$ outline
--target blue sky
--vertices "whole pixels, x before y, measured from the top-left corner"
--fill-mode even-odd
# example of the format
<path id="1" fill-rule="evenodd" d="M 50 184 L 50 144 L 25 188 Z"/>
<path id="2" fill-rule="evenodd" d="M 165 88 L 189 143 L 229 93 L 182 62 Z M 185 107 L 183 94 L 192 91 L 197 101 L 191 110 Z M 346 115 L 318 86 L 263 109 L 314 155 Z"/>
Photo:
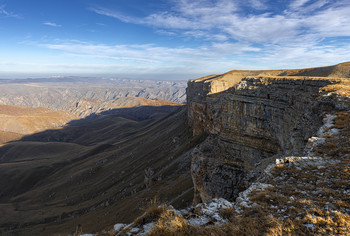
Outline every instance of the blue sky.
<path id="1" fill-rule="evenodd" d="M 171 79 L 187 79 L 217 73 L 222 73 L 235 69 L 263 69 L 300 68 L 329 65 L 350 61 L 350 0 L 297 0 L 293 1 L 281 0 L 270 1 L 266 0 L 157 0 L 7 0 L 0 0 L 0 78 L 56 76 L 61 75 L 103 76 L 138 78 Z"/>

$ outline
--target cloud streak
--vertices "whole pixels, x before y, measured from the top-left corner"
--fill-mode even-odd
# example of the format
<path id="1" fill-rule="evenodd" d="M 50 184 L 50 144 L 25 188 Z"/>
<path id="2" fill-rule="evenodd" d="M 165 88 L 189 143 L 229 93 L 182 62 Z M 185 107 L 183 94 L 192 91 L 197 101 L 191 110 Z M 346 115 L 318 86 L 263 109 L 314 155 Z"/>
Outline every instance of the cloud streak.
<path id="1" fill-rule="evenodd" d="M 99 14 L 115 18 L 124 22 L 155 27 L 161 30 L 176 30 L 185 35 L 198 35 L 197 32 L 201 31 L 208 35 L 214 35 L 219 34 L 226 37 L 229 40 L 235 40 L 261 44 L 276 43 L 281 44 L 293 41 L 297 38 L 303 38 L 303 40 L 308 40 L 316 37 L 321 38 L 327 37 L 350 36 L 350 18 L 346 12 L 350 12 L 350 2 L 346 1 L 338 1 L 332 4 L 326 0 L 320 0 L 310 3 L 310 0 L 298 0 L 289 5 L 286 5 L 284 11 L 278 12 L 269 9 L 263 1 L 255 0 L 248 1 L 250 7 L 256 9 L 263 9 L 263 13 L 252 15 L 242 15 L 238 1 L 219 0 L 215 1 L 208 1 L 204 0 L 198 1 L 181 0 L 176 2 L 171 11 L 167 11 L 152 13 L 143 18 L 128 16 L 109 10 L 101 8 L 90 9 Z"/>
<path id="2" fill-rule="evenodd" d="M 174 78 L 188 79 L 215 73 L 222 73 L 234 69 L 275 69 L 308 67 L 335 64 L 350 59 L 350 44 L 336 45 L 329 44 L 325 46 L 321 44 L 307 43 L 303 45 L 267 45 L 263 48 L 254 46 L 248 43 L 238 42 L 213 42 L 207 45 L 195 47 L 163 47 L 152 44 L 135 44 L 131 45 L 121 44 L 110 45 L 86 42 L 75 40 L 57 40 L 51 43 L 35 42 L 22 42 L 30 45 L 54 52 L 56 63 L 43 59 L 33 58 L 29 61 L 24 60 L 0 61 L 0 71 L 18 71 L 18 67 L 30 72 L 39 71 L 43 72 L 60 73 L 100 75 L 107 74 L 113 74 L 117 76 L 132 76 L 136 78 Z"/>
<path id="3" fill-rule="evenodd" d="M 189 37 L 198 40 L 202 39 L 202 46 L 193 50 L 200 53 L 198 58 L 192 60 L 201 61 L 206 68 L 206 61 L 222 59 L 227 62 L 231 60 L 232 68 L 242 67 L 251 69 L 253 64 L 255 68 L 282 68 L 317 66 L 337 63 L 350 60 L 350 18 L 348 14 L 350 10 L 350 2 L 346 0 L 331 1 L 327 0 L 300 0 L 284 3 L 281 9 L 277 9 L 265 0 L 250 0 L 245 2 L 228 0 L 181 0 L 173 2 L 173 6 L 167 11 L 153 12 L 143 18 L 130 16 L 104 9 L 91 9 L 96 13 L 117 19 L 126 23 L 142 25 L 155 28 L 157 32 L 173 32 L 175 36 Z M 251 9 L 255 14 L 246 13 L 247 8 Z M 343 39 L 338 40 L 338 36 Z"/>
<path id="4" fill-rule="evenodd" d="M 133 71 L 138 68 L 142 68 L 144 73 L 155 73 L 159 72 L 170 73 L 176 73 L 179 71 L 186 73 L 206 74 L 215 72 L 220 73 L 233 69 L 263 69 L 296 68 L 305 65 L 301 67 L 335 64 L 350 59 L 350 48 L 349 44 L 339 45 L 338 44 L 325 46 L 321 44 L 308 43 L 285 46 L 275 45 L 268 45 L 263 48 L 253 46 L 248 43 L 238 42 L 234 43 L 226 42 L 214 42 L 209 45 L 194 48 L 186 47 L 162 47 L 151 44 L 129 45 L 117 45 L 95 44 L 86 42 L 72 41 L 61 41 L 61 42 L 46 44 L 38 44 L 38 46 L 61 52 L 61 56 L 69 58 L 78 58 L 92 64 L 100 64 L 101 69 L 112 65 L 119 69 L 123 66 L 125 71 Z M 338 60 L 342 57 L 342 61 Z"/>
<path id="5" fill-rule="evenodd" d="M 96 44 L 83 42 L 69 41 L 64 41 L 62 42 L 43 44 L 38 44 L 40 47 L 69 53 L 76 56 L 92 58 L 92 57 L 99 58 L 106 58 L 118 61 L 129 61 L 142 63 L 167 64 L 182 64 L 187 65 L 188 63 L 195 64 L 198 58 L 202 58 L 202 61 L 207 60 L 211 61 L 220 54 L 223 57 L 228 57 L 234 55 L 238 55 L 247 52 L 256 52 L 261 49 L 242 43 L 232 44 L 234 43 L 222 43 L 224 44 L 214 43 L 206 47 L 191 48 L 189 47 L 178 47 L 174 48 L 157 46 L 152 44 L 119 45 L 114 45 Z M 227 48 L 235 49 L 234 53 L 227 51 Z"/>
<path id="6" fill-rule="evenodd" d="M 19 18 L 17 19 L 21 18 L 21 16 L 12 12 L 9 11 L 5 9 L 6 7 L 6 5 L 0 5 L 0 17 L 16 18 Z"/>
<path id="7" fill-rule="evenodd" d="M 50 22 L 44 22 L 43 24 L 48 26 L 55 27 L 61 27 L 63 26 L 56 23 Z"/>

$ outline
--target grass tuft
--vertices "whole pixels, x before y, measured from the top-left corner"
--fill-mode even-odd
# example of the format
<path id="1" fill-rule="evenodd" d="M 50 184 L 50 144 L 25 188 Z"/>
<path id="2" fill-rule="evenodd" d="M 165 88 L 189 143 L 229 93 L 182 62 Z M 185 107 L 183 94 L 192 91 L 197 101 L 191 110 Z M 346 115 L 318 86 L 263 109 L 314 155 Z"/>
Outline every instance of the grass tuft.
<path id="1" fill-rule="evenodd" d="M 151 236 L 162 235 L 166 236 L 171 235 L 188 235 L 189 231 L 188 230 L 188 224 L 186 220 L 183 217 L 176 214 L 174 212 L 172 209 L 168 209 L 162 213 L 160 217 L 156 223 L 155 227 L 150 231 L 149 235 Z"/>

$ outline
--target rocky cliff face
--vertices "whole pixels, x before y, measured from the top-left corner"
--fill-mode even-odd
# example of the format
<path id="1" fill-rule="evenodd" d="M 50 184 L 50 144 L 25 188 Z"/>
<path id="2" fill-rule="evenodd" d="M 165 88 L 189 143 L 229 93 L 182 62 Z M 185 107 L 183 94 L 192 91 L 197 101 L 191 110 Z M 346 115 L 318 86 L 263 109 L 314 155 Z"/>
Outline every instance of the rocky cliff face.
<path id="1" fill-rule="evenodd" d="M 333 87 L 340 83 L 349 83 L 345 80 L 316 77 L 283 77 L 275 75 L 296 74 L 301 72 L 295 71 L 250 72 L 253 76 L 246 76 L 250 73 L 234 71 L 220 76 L 215 75 L 189 81 L 187 91 L 187 115 L 194 134 L 206 133 L 210 136 L 192 152 L 192 174 L 195 190 L 195 203 L 206 202 L 215 197 L 222 197 L 228 199 L 235 199 L 241 191 L 245 189 L 258 177 L 261 170 L 279 155 L 301 155 L 303 151 L 308 138 L 312 136 L 322 124 L 324 114 L 346 109 L 349 104 L 345 102 L 346 98 L 341 98 L 335 93 L 329 93 L 326 88 Z M 312 73 L 303 69 L 303 73 Z"/>

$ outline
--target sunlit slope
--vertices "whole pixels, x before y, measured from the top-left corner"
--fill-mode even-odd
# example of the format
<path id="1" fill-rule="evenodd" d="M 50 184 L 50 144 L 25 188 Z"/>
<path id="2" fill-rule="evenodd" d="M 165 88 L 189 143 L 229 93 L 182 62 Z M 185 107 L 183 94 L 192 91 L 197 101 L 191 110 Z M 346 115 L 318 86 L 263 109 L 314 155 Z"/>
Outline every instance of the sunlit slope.
<path id="1" fill-rule="evenodd" d="M 0 105 L 0 144 L 13 140 L 19 139 L 24 135 L 30 134 L 48 129 L 57 128 L 63 126 L 68 122 L 74 119 L 77 119 L 77 116 L 69 112 L 65 111 L 53 111 L 49 109 L 45 108 L 30 108 L 18 106 L 8 105 Z"/>
<path id="2" fill-rule="evenodd" d="M 225 82 L 235 83 L 239 82 L 242 78 L 249 76 L 298 76 L 319 77 L 323 77 L 346 78 L 350 78 L 350 62 L 345 62 L 335 65 L 331 66 L 310 68 L 298 69 L 290 69 L 268 70 L 233 70 L 228 72 L 221 75 L 211 75 L 196 79 L 192 80 L 201 81 L 221 81 Z"/>
<path id="3" fill-rule="evenodd" d="M 96 114 L 106 112 L 116 108 L 125 108 L 147 106 L 154 107 L 152 110 L 156 116 L 156 107 L 165 106 L 175 106 L 180 104 L 164 100 L 152 100 L 139 97 L 121 97 L 113 100 L 102 102 L 94 99 L 86 100 L 81 100 L 77 103 L 67 103 L 66 107 L 73 107 L 76 109 L 69 109 L 78 114 L 76 115 L 68 111 L 54 111 L 47 108 L 39 107 L 29 107 L 9 105 L 0 105 L 0 145 L 9 141 L 16 140 L 26 135 L 31 134 L 50 129 L 58 128 L 73 120 L 79 119 L 78 115 L 84 117 L 87 116 L 93 116 Z M 137 115 L 143 118 L 144 114 Z M 55 100 L 61 100 L 58 96 Z M 138 112 L 135 109 L 134 116 Z M 119 110 L 120 113 L 123 110 Z M 146 114 L 149 116 L 152 114 Z"/>

